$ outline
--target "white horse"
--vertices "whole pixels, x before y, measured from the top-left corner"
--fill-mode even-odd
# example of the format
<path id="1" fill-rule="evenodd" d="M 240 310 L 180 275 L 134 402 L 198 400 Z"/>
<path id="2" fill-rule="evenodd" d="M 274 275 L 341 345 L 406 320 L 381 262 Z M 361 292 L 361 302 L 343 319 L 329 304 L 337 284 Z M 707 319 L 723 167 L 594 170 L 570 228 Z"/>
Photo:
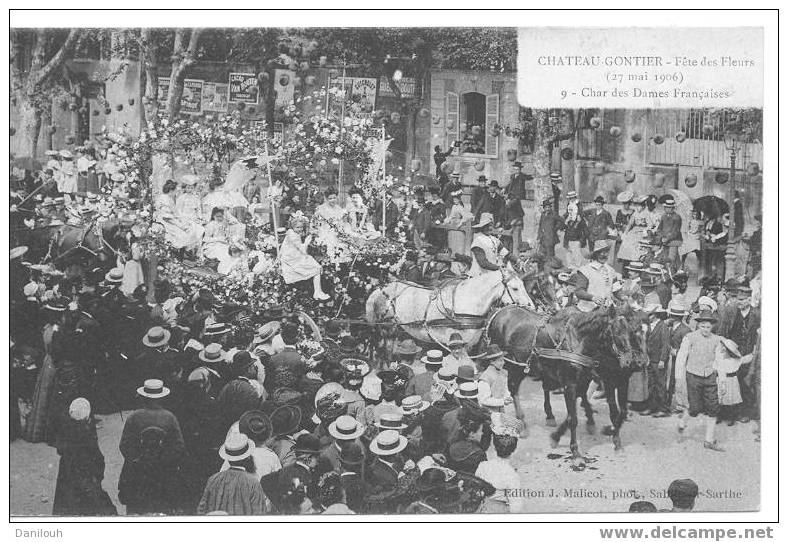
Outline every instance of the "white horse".
<path id="1" fill-rule="evenodd" d="M 511 268 L 507 267 L 497 271 L 487 271 L 473 278 L 450 280 L 439 288 L 424 287 L 405 282 L 396 281 L 372 292 L 366 303 L 366 318 L 369 323 L 388 322 L 396 324 L 415 339 L 427 343 L 435 343 L 445 346 L 453 332 L 459 332 L 469 349 L 479 341 L 483 333 L 490 310 L 497 304 L 514 304 L 535 309 L 522 281 Z"/>

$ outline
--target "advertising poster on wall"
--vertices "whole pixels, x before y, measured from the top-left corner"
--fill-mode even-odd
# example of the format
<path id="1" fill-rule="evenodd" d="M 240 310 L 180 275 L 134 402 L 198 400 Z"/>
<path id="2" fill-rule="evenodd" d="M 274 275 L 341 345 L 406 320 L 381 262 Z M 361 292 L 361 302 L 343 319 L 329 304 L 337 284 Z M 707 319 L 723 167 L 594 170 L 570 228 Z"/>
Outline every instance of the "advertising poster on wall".
<path id="1" fill-rule="evenodd" d="M 226 112 L 228 109 L 228 95 L 229 85 L 224 83 L 204 82 L 202 92 L 202 110 L 205 112 Z"/>
<path id="2" fill-rule="evenodd" d="M 229 103 L 237 103 L 241 102 L 248 103 L 257 103 L 259 94 L 256 75 L 249 73 L 229 73 Z"/>

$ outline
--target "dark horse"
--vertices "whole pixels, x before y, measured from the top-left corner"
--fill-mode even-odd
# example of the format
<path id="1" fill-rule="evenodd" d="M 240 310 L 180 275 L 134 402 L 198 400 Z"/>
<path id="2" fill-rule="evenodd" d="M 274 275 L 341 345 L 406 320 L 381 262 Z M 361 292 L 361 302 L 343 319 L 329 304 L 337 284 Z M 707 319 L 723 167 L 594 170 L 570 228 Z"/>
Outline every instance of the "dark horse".
<path id="1" fill-rule="evenodd" d="M 545 399 L 544 404 L 548 425 L 555 425 L 549 398 L 550 389 L 563 389 L 567 410 L 567 419 L 550 435 L 555 445 L 568 427 L 571 437 L 570 448 L 574 458 L 580 458 L 576 437 L 577 416 L 576 401 L 580 398 L 588 419 L 589 428 L 593 427 L 593 412 L 585 395 L 595 370 L 609 386 L 608 395 L 612 426 L 608 433 L 614 437 L 614 445 L 620 446 L 618 432 L 626 414 L 626 385 L 628 381 L 628 367 L 632 366 L 636 355 L 642 348 L 642 343 L 634 347 L 631 340 L 633 335 L 625 316 L 617 314 L 616 308 L 600 309 L 586 314 L 573 309 L 565 309 L 552 316 L 541 315 L 521 307 L 507 306 L 497 312 L 489 323 L 488 333 L 489 339 L 511 354 L 514 362 L 507 367 L 509 374 L 508 387 L 513 398 L 518 419 L 523 417 L 518 392 L 530 363 L 539 364 Z M 557 350 L 567 353 L 564 357 L 544 357 L 539 354 Z"/>
<path id="2" fill-rule="evenodd" d="M 34 263 L 53 263 L 56 267 L 64 269 L 71 265 L 87 262 L 103 267 L 114 267 L 115 256 L 124 246 L 126 233 L 131 230 L 132 222 L 112 219 L 101 222 L 99 227 L 95 221 L 81 225 L 65 225 L 19 230 L 14 233 L 18 243 L 29 247 L 28 260 Z"/>

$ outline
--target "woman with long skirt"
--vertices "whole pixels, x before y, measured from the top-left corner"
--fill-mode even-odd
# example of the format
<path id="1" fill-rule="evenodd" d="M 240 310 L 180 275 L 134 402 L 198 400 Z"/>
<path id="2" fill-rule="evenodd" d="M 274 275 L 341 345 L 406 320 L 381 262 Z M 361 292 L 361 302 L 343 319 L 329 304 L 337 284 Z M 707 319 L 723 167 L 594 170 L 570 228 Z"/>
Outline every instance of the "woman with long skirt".
<path id="1" fill-rule="evenodd" d="M 44 350 L 44 356 L 32 400 L 31 409 L 28 415 L 23 437 L 27 441 L 35 443 L 40 442 L 47 442 L 54 445 L 54 435 L 49 434 L 49 422 L 51 402 L 57 370 L 51 353 L 53 337 L 63 324 L 67 306 L 64 300 L 52 300 L 43 307 L 46 320 L 42 333 Z"/>

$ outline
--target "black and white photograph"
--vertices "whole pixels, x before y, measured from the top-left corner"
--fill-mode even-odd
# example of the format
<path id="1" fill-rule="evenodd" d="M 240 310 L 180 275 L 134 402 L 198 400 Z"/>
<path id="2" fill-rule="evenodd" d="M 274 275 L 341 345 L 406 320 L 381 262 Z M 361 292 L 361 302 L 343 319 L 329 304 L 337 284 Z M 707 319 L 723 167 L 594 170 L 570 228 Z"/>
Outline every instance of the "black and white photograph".
<path id="1" fill-rule="evenodd" d="M 763 35 L 756 55 L 721 56 L 714 49 L 678 56 L 601 55 L 555 49 L 520 51 L 530 27 L 500 16 L 498 26 L 451 25 L 411 26 L 266 26 L 238 16 L 234 25 L 197 26 L 184 10 L 180 26 L 130 26 L 111 16 L 72 26 L 11 24 L 9 88 L 9 514 L 13 518 L 147 518 L 234 516 L 396 515 L 411 519 L 464 514 L 523 515 L 621 514 L 619 521 L 633 521 L 631 513 L 736 513 L 761 511 L 763 477 L 777 470 L 761 454 L 761 412 L 777 406 L 761 400 L 762 381 L 777 380 L 776 321 L 762 330 L 762 303 L 776 304 L 776 239 L 776 218 L 770 244 L 763 243 L 764 203 L 776 206 L 776 152 L 767 148 L 764 124 L 777 115 L 759 103 L 724 102 L 725 88 L 689 91 L 695 59 L 764 88 Z M 528 54 L 545 70 L 597 69 L 616 92 L 593 80 L 577 88 L 528 75 Z M 523 103 L 523 85 L 551 92 L 552 105 Z M 642 100 L 640 107 L 622 106 L 615 98 L 623 89 Z M 762 372 L 761 345 L 771 339 L 771 360 Z M 659 98 L 692 100 L 682 108 Z"/>

